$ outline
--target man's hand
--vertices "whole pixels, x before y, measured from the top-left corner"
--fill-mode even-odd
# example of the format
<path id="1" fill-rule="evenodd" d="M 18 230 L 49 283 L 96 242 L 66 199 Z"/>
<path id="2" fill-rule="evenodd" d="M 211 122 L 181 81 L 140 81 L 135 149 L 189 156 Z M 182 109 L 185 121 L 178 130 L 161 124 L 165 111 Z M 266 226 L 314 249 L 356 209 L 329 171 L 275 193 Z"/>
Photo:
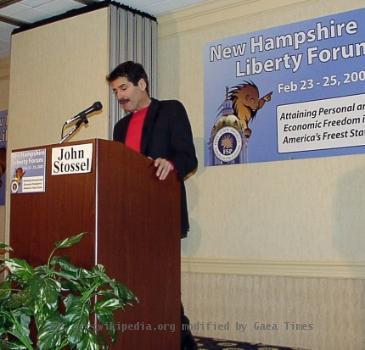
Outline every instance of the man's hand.
<path id="1" fill-rule="evenodd" d="M 159 179 L 160 180 L 165 180 L 169 174 L 174 168 L 173 164 L 169 161 L 167 159 L 161 158 L 156 158 L 154 162 L 154 166 L 157 168 L 156 175 Z"/>

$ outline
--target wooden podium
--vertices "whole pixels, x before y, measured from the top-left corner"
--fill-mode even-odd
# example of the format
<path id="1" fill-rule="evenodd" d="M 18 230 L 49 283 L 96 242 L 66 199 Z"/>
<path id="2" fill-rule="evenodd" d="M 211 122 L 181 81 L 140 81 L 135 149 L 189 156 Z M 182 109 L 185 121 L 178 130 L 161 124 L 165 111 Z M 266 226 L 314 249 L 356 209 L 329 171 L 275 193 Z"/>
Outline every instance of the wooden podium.
<path id="1" fill-rule="evenodd" d="M 155 175 L 155 169 L 151 160 L 127 148 L 120 143 L 97 139 L 78 142 L 43 146 L 26 150 L 46 149 L 45 193 L 16 193 L 11 195 L 10 243 L 14 250 L 14 256 L 26 259 L 35 265 L 44 264 L 56 241 L 81 232 L 91 232 L 78 245 L 57 253 L 69 256 L 73 263 L 89 268 L 98 263 L 105 265 L 108 274 L 121 282 L 131 289 L 139 299 L 139 303 L 117 314 L 116 321 L 118 341 L 111 349 L 132 350 L 165 350 L 180 349 L 180 199 L 180 187 L 176 176 L 170 176 L 164 181 L 158 180 Z M 92 144 L 92 159 L 91 172 L 74 174 L 51 175 L 52 149 L 77 145 Z"/>

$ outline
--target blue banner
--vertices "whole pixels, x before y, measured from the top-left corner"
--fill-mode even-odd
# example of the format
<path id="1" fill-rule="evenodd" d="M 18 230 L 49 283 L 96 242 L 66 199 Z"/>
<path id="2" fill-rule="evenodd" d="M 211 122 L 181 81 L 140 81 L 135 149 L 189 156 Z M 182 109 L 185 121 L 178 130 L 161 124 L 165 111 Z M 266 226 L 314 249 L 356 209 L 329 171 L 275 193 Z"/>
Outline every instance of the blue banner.
<path id="1" fill-rule="evenodd" d="M 6 157 L 7 135 L 7 110 L 3 110 L 5 111 L 0 111 L 0 205 L 5 205 L 5 194 L 6 174 Z"/>
<path id="2" fill-rule="evenodd" d="M 204 51 L 205 81 L 205 166 L 248 163 L 364 153 L 365 147 L 365 8 L 353 11 L 324 17 L 215 41 L 207 44 Z"/>

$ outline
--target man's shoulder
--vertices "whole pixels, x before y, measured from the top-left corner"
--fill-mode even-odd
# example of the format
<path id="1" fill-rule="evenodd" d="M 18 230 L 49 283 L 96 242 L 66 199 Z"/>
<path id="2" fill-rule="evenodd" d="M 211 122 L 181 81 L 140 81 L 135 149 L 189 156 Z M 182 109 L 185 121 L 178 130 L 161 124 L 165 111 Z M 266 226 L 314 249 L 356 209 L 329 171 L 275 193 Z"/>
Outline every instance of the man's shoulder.
<path id="1" fill-rule="evenodd" d="M 181 109 L 185 110 L 184 105 L 180 101 L 175 99 L 161 100 L 152 99 L 153 103 L 154 104 L 161 110 L 169 110 L 174 109 L 181 110 Z"/>
<path id="2" fill-rule="evenodd" d="M 153 98 L 151 99 L 153 103 L 164 106 L 175 105 L 182 105 L 182 104 L 179 100 L 175 99 L 168 99 L 160 100 Z"/>
<path id="3" fill-rule="evenodd" d="M 113 130 L 113 140 L 115 140 L 122 141 L 123 139 L 122 135 L 124 135 L 128 127 L 129 122 L 130 118 L 130 114 L 128 114 L 122 118 L 115 123 Z"/>
<path id="4" fill-rule="evenodd" d="M 130 120 L 131 114 L 132 113 L 127 113 L 127 114 L 120 119 L 119 119 L 115 125 L 116 126 L 122 126 L 128 123 L 129 118 Z"/>

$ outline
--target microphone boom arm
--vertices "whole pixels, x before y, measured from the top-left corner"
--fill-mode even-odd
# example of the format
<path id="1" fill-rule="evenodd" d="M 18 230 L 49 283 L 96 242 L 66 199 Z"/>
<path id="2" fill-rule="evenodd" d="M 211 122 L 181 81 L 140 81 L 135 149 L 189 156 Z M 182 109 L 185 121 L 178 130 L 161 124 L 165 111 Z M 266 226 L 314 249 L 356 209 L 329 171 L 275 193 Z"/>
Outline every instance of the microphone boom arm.
<path id="1" fill-rule="evenodd" d="M 68 124 L 64 124 L 62 130 L 61 139 L 59 142 L 59 144 L 61 144 L 71 137 L 80 127 L 84 122 L 85 125 L 88 124 L 87 113 L 83 113 L 80 117 L 73 129 L 67 134 L 65 135 L 63 135 L 64 131 L 64 127 Z"/>
<path id="2" fill-rule="evenodd" d="M 81 112 L 75 116 L 67 120 L 63 125 L 61 135 L 61 139 L 59 142 L 60 144 L 72 136 L 81 125 L 82 124 L 88 124 L 88 122 L 87 115 L 101 110 L 103 108 L 102 103 L 98 101 L 93 104 L 93 105 Z M 66 135 L 64 135 L 64 131 L 65 127 L 76 122 L 76 124 L 74 128 Z"/>

